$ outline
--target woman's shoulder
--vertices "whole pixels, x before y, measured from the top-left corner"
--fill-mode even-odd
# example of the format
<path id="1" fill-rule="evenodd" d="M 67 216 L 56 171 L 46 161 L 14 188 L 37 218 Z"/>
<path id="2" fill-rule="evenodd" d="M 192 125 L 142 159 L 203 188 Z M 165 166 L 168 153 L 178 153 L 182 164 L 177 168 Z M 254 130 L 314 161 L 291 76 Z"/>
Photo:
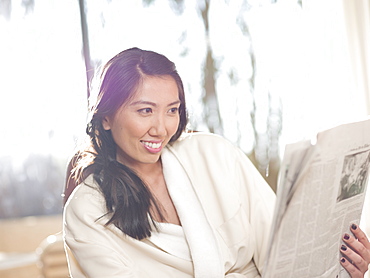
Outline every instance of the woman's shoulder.
<path id="1" fill-rule="evenodd" d="M 65 208 L 67 209 L 78 210 L 82 209 L 83 210 L 92 206 L 99 207 L 100 209 L 104 207 L 104 199 L 102 194 L 97 183 L 94 178 L 93 174 L 90 174 L 87 178 L 74 189 L 66 204 Z"/>

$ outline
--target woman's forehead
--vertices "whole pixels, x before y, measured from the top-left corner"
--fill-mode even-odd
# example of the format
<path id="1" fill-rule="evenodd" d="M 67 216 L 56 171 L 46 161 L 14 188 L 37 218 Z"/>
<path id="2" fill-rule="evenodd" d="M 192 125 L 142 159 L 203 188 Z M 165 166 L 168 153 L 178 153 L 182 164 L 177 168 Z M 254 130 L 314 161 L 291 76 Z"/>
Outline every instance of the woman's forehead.
<path id="1" fill-rule="evenodd" d="M 175 80 L 172 76 L 167 75 L 163 76 L 145 76 L 137 87 L 134 93 L 127 99 L 126 104 L 131 104 L 135 102 L 141 101 L 158 102 L 166 102 L 170 103 L 179 100 L 179 92 L 177 84 Z"/>

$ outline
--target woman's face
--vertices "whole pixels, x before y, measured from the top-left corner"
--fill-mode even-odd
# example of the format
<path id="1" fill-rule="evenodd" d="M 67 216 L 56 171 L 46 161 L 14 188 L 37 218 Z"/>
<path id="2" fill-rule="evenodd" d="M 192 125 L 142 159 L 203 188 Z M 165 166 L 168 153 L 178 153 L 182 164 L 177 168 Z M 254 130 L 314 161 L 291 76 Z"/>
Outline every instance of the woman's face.
<path id="1" fill-rule="evenodd" d="M 146 76 L 141 85 L 131 98 L 119 108 L 114 116 L 104 118 L 103 123 L 104 130 L 111 130 L 112 135 L 117 147 L 117 161 L 134 169 L 138 169 L 145 164 L 152 164 L 158 162 L 163 149 L 177 130 L 179 125 L 179 111 L 180 101 L 178 95 L 178 89 L 175 80 L 170 76 L 152 77 L 154 76 Z"/>

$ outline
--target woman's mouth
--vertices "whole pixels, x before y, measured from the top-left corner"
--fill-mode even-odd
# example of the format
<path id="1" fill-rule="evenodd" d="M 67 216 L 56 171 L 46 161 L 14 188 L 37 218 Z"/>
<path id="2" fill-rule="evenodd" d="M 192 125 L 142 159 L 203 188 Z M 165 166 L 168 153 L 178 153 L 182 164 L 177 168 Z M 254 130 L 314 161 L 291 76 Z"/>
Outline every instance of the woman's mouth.
<path id="1" fill-rule="evenodd" d="M 141 142 L 146 149 L 150 152 L 153 153 L 157 153 L 161 151 L 162 149 L 162 142 L 155 142 L 145 141 L 141 141 Z"/>

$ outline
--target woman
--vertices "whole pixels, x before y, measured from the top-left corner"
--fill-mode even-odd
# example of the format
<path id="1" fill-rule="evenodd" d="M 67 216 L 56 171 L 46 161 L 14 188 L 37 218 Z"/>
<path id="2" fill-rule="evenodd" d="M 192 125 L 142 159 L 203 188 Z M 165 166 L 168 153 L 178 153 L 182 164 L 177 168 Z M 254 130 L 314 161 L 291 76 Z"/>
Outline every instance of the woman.
<path id="1" fill-rule="evenodd" d="M 104 66 L 101 76 L 99 92 L 87 130 L 90 139 L 88 147 L 77 155 L 73 178 L 82 184 L 74 190 L 65 207 L 64 216 L 64 234 L 70 270 L 72 277 L 185 277 L 261 277 L 274 205 L 274 194 L 244 154 L 230 143 L 219 136 L 200 133 L 185 133 L 187 118 L 183 85 L 173 63 L 158 53 L 133 48 L 123 51 L 114 57 Z M 357 254 L 349 248 L 345 252 L 350 260 Z M 346 260 L 342 263 L 348 271 L 354 266 Z M 362 277 L 365 270 L 359 270 L 351 277 Z M 357 255 L 364 266 L 367 259 Z M 358 227 L 355 232 L 363 233 Z"/>

